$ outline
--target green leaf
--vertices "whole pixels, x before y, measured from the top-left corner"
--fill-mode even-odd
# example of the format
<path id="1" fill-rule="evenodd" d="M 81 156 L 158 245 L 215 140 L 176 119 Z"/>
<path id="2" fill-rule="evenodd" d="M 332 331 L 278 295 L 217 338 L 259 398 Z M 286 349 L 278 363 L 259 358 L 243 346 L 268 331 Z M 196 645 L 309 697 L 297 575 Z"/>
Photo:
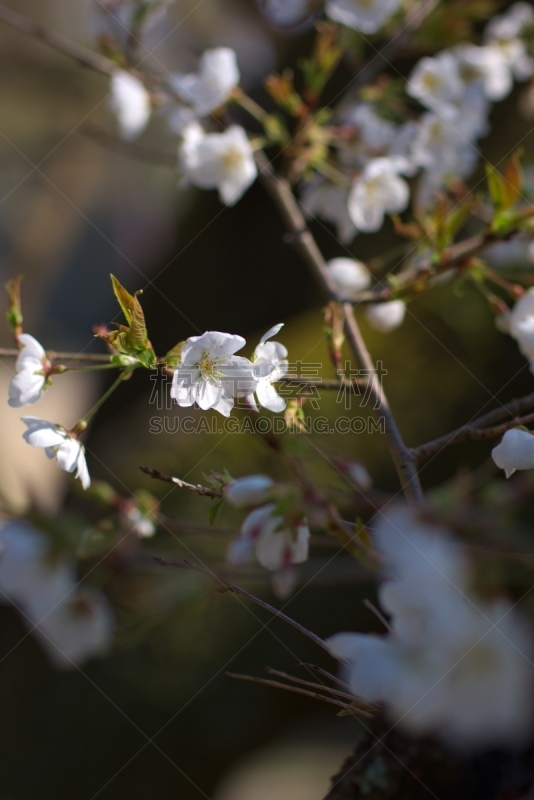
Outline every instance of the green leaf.
<path id="1" fill-rule="evenodd" d="M 130 340 L 134 348 L 145 348 L 147 343 L 147 331 L 144 314 L 136 295 L 133 298 L 133 305 L 131 315 Z"/>
<path id="2" fill-rule="evenodd" d="M 128 322 L 131 323 L 131 318 L 134 308 L 134 303 L 135 299 L 121 284 L 115 276 L 111 274 L 111 279 L 114 293 L 125 316 Z"/>
<path id="3" fill-rule="evenodd" d="M 224 504 L 224 498 L 221 498 L 214 503 L 209 509 L 209 523 L 212 527 L 221 509 Z"/>

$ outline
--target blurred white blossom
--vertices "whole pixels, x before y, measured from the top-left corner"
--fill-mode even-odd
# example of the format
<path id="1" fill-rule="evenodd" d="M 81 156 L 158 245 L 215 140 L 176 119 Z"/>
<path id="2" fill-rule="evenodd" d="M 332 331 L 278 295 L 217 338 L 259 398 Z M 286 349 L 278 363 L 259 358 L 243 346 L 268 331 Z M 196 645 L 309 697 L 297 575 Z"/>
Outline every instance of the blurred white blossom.
<path id="1" fill-rule="evenodd" d="M 146 127 L 150 119 L 151 113 L 151 101 L 149 92 L 139 79 L 125 70 L 118 70 L 111 76 L 111 91 L 110 104 L 116 115 L 121 135 L 125 140 L 131 140 L 139 136 Z"/>
<path id="2" fill-rule="evenodd" d="M 517 470 L 534 469 L 534 436 L 530 431 L 519 429 L 512 429 L 506 431 L 499 445 L 492 450 L 492 457 L 495 463 L 499 468 L 504 470 L 508 479 Z"/>
<path id="3" fill-rule="evenodd" d="M 251 475 L 241 478 L 239 478 L 230 483 L 226 489 L 225 496 L 228 502 L 237 508 L 244 508 L 258 506 L 263 504 L 270 500 L 274 487 L 274 483 L 271 478 L 261 475 Z"/>
<path id="4" fill-rule="evenodd" d="M 348 206 L 349 189 L 324 180 L 320 180 L 310 184 L 306 185 L 301 195 L 301 205 L 307 218 L 318 217 L 336 226 L 339 239 L 344 244 L 350 243 L 357 233 L 356 227 L 350 218 Z"/>
<path id="5" fill-rule="evenodd" d="M 30 335 L 22 333 L 18 338 L 22 348 L 19 353 L 16 363 L 16 376 L 10 381 L 8 392 L 9 397 L 8 404 L 12 407 L 20 407 L 38 402 L 46 387 L 46 370 L 48 363 L 44 349 L 36 339 Z"/>
<path id="6" fill-rule="evenodd" d="M 356 30 L 369 34 L 377 32 L 399 8 L 402 0 L 327 0 L 325 9 L 328 16 L 332 19 Z"/>
<path id="7" fill-rule="evenodd" d="M 349 258 L 340 257 L 330 260 L 327 264 L 327 270 L 337 289 L 343 296 L 350 295 L 365 290 L 370 286 L 371 280 L 371 276 L 367 268 L 362 262 Z"/>
<path id="8" fill-rule="evenodd" d="M 418 519 L 414 511 L 396 507 L 383 515 L 377 527 L 375 539 L 389 578 L 380 589 L 380 603 L 391 616 L 392 632 L 383 636 L 344 633 L 326 640 L 333 655 L 344 662 L 349 683 L 354 694 L 371 702 L 383 701 L 390 716 L 411 732 L 435 734 L 450 745 L 458 748 L 516 744 L 526 740 L 532 721 L 532 678 L 530 662 L 532 648 L 530 633 L 520 615 L 506 601 L 481 602 L 469 589 L 469 565 L 461 548 L 446 530 Z"/>
<path id="9" fill-rule="evenodd" d="M 458 113 L 458 106 L 463 94 L 464 86 L 460 76 L 457 60 L 452 53 L 445 51 L 434 57 L 424 57 L 418 62 L 409 78 L 406 91 L 411 96 L 417 99 L 423 105 L 439 114 L 449 118 L 455 118 Z"/>
<path id="10" fill-rule="evenodd" d="M 198 115 L 204 116 L 222 106 L 228 99 L 231 92 L 239 83 L 240 75 L 235 52 L 230 48 L 223 47 L 205 51 L 200 60 L 198 73 L 179 75 L 173 75 L 171 82 L 174 89 L 186 103 L 190 104 Z"/>
<path id="11" fill-rule="evenodd" d="M 389 302 L 369 304 L 366 308 L 365 315 L 368 322 L 374 329 L 382 333 L 387 333 L 391 332 L 400 326 L 405 318 L 406 306 L 404 302 L 400 300 L 387 301 Z"/>
<path id="12" fill-rule="evenodd" d="M 221 202 L 230 206 L 234 205 L 254 181 L 257 175 L 257 168 L 255 163 L 253 149 L 243 128 L 234 124 L 222 133 L 205 133 L 199 124 L 193 123 L 185 129 L 179 153 L 181 170 L 185 178 L 197 187 L 205 189 L 218 189 Z"/>
<path id="13" fill-rule="evenodd" d="M 407 207 L 409 200 L 409 187 L 405 180 L 399 176 L 399 167 L 394 160 L 386 158 L 378 158 L 368 164 L 361 175 L 354 182 L 348 200 L 348 207 L 350 218 L 358 230 L 365 232 L 374 232 L 379 230 L 382 226 L 385 214 L 400 213 Z"/>
<path id="14" fill-rule="evenodd" d="M 75 472 L 75 477 L 80 480 L 83 488 L 87 489 L 90 485 L 90 478 L 85 457 L 85 450 L 82 444 L 62 427 L 53 423 L 34 417 L 21 417 L 22 421 L 27 425 L 28 429 L 23 435 L 24 440 L 32 446 L 43 448 L 48 458 L 55 458 L 60 468 L 68 472 Z"/>
<path id="15" fill-rule="evenodd" d="M 69 669 L 82 664 L 92 657 L 105 655 L 111 647 L 114 627 L 114 616 L 110 605 L 102 593 L 96 589 L 80 589 L 77 583 L 75 563 L 52 549 L 43 533 L 19 520 L 5 523 L 0 530 L 0 591 L 4 599 L 12 603 L 21 614 L 25 623 L 39 640 L 53 664 L 59 668 Z"/>

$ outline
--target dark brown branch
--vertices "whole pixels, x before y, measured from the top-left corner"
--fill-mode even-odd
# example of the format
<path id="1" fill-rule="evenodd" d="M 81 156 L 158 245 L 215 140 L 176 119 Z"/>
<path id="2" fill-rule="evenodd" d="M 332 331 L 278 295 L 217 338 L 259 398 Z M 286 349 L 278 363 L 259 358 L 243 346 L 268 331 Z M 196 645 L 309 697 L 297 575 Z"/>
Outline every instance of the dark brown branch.
<path id="1" fill-rule="evenodd" d="M 245 675 L 226 672 L 227 677 L 235 679 L 273 687 L 316 699 L 338 707 L 353 714 L 369 718 L 374 718 L 372 714 L 361 709 L 354 704 L 356 701 L 352 704 L 345 703 L 323 695 L 317 692 L 314 692 L 272 680 Z"/>
<path id="2" fill-rule="evenodd" d="M 355 702 L 365 706 L 370 712 L 374 708 L 369 704 L 361 702 L 351 694 L 322 684 L 319 684 L 299 678 L 288 673 L 268 667 L 266 669 L 268 674 L 297 684 L 303 686 L 311 688 L 319 688 L 323 691 L 331 694 L 342 699 L 348 700 L 351 704 Z"/>
<path id="3" fill-rule="evenodd" d="M 183 569 L 192 569 L 217 580 L 221 585 L 220 593 L 229 592 L 245 598 L 257 605 L 288 624 L 310 639 L 317 645 L 330 654 L 330 651 L 325 642 L 317 635 L 266 602 L 255 596 L 238 586 L 224 580 L 207 569 L 199 565 L 191 563 L 187 561 L 179 562 L 158 557 L 153 558 L 160 566 L 170 566 Z"/>
<path id="4" fill-rule="evenodd" d="M 0 21 L 46 44 L 61 53 L 73 59 L 82 65 L 107 75 L 112 75 L 119 67 L 111 60 L 102 55 L 71 41 L 43 26 L 0 4 Z"/>
<path id="5" fill-rule="evenodd" d="M 154 479 L 173 484 L 180 488 L 184 488 L 203 496 L 209 497 L 214 499 L 223 497 L 224 495 L 221 491 L 215 490 L 200 484 L 192 484 L 175 477 L 169 476 L 156 469 L 142 466 L 138 468 L 144 473 Z"/>
<path id="6" fill-rule="evenodd" d="M 461 442 L 481 440 L 495 438 L 503 434 L 511 428 L 527 424 L 534 421 L 534 415 L 524 414 L 534 408 L 534 393 L 521 398 L 516 399 L 507 404 L 484 415 L 436 439 L 412 449 L 413 458 L 418 463 L 436 454 L 449 445 Z M 510 419 L 500 424 L 495 424 L 509 415 Z"/>
<path id="7" fill-rule="evenodd" d="M 326 298 L 339 303 L 340 298 L 327 268 L 326 263 L 314 239 L 287 180 L 279 178 L 263 153 L 256 153 L 256 159 L 259 170 L 259 178 L 278 209 L 296 250 L 307 265 Z M 422 502 L 423 495 L 413 457 L 410 450 L 405 445 L 392 414 L 385 394 L 375 374 L 374 365 L 362 337 L 350 302 L 343 303 L 345 333 L 359 363 L 373 379 L 371 398 L 385 420 L 386 439 L 407 499 L 412 502 Z"/>

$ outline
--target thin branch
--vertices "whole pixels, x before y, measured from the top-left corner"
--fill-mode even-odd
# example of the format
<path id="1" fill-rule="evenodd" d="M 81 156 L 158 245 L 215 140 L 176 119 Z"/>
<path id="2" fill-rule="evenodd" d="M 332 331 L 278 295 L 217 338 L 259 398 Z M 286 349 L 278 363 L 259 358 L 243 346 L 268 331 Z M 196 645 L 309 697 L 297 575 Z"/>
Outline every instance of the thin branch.
<path id="1" fill-rule="evenodd" d="M 110 354 L 97 354 L 85 353 L 63 352 L 48 350 L 45 355 L 49 361 L 63 360 L 81 362 L 89 361 L 90 362 L 109 363 L 110 359 Z M 0 357 L 11 358 L 17 358 L 21 351 L 16 348 L 0 348 Z"/>
<path id="2" fill-rule="evenodd" d="M 221 584 L 220 593 L 229 592 L 245 598 L 266 610 L 274 616 L 285 622 L 313 641 L 318 646 L 330 654 L 330 651 L 325 642 L 317 635 L 266 602 L 255 596 L 238 586 L 223 580 L 212 572 L 202 566 L 185 561 L 179 562 L 158 557 L 153 557 L 156 562 L 161 566 L 170 566 L 183 569 L 192 569 L 217 580 Z"/>
<path id="3" fill-rule="evenodd" d="M 156 469 L 142 466 L 138 468 L 144 473 L 154 479 L 173 484 L 180 488 L 184 488 L 203 496 L 209 497 L 214 499 L 221 498 L 225 495 L 220 491 L 215 490 L 200 484 L 192 484 L 175 477 L 170 476 L 163 473 Z"/>
<path id="4" fill-rule="evenodd" d="M 353 695 L 347 692 L 335 689 L 331 687 L 302 679 L 285 672 L 277 670 L 268 666 L 266 670 L 268 674 L 297 684 L 311 688 L 317 688 L 334 695 L 339 698 L 347 700 L 351 703 L 359 703 L 360 701 Z M 360 703 L 367 709 L 372 710 L 373 706 L 364 702 Z"/>
<path id="5" fill-rule="evenodd" d="M 256 157 L 261 181 L 277 207 L 288 230 L 295 248 L 312 273 L 326 298 L 339 303 L 340 299 L 323 257 L 300 209 L 287 180 L 279 178 L 263 153 L 257 153 Z M 397 426 L 384 392 L 377 377 L 375 368 L 360 332 L 350 302 L 343 303 L 345 333 L 360 365 L 366 370 L 366 374 L 372 376 L 373 384 L 370 398 L 385 419 L 386 439 L 404 491 L 408 500 L 414 503 L 422 502 L 423 495 L 412 453 L 405 445 Z"/>
<path id="6" fill-rule="evenodd" d="M 385 617 L 375 605 L 368 599 L 363 599 L 363 605 L 371 611 L 384 626 L 389 633 L 392 633 L 393 629 Z"/>
<path id="7" fill-rule="evenodd" d="M 507 404 L 484 415 L 436 439 L 411 449 L 414 459 L 418 463 L 436 454 L 449 445 L 461 442 L 481 440 L 495 438 L 503 434 L 511 428 L 534 421 L 534 415 L 524 413 L 534 408 L 534 393 L 521 398 L 516 399 Z M 508 415 L 510 419 L 503 423 L 494 425 Z"/>
<path id="8" fill-rule="evenodd" d="M 350 705 L 323 695 L 317 692 L 314 692 L 269 679 L 259 678 L 252 676 L 227 672 L 227 677 L 235 679 L 273 687 L 316 699 L 341 708 L 345 711 L 371 719 L 373 718 L 373 714 L 362 710 L 358 707 L 352 704 Z"/>
<path id="9" fill-rule="evenodd" d="M 301 662 L 298 666 L 305 669 L 314 671 L 331 681 L 337 685 L 342 687 L 347 690 L 351 689 L 346 683 L 342 681 L 338 678 L 330 673 L 326 670 L 322 668 L 317 665 L 309 663 Z"/>
<path id="10" fill-rule="evenodd" d="M 42 25 L 31 20 L 0 4 L 0 21 L 46 44 L 61 53 L 75 60 L 80 64 L 106 75 L 111 75 L 118 69 L 118 65 L 110 59 L 83 46 L 69 40 Z"/>

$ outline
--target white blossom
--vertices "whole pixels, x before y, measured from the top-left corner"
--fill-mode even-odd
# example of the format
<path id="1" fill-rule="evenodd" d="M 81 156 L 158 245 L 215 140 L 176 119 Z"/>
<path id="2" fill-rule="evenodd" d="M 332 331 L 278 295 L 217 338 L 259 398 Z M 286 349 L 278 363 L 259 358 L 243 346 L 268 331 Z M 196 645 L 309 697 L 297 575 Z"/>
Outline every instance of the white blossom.
<path id="1" fill-rule="evenodd" d="M 510 335 L 517 340 L 521 352 L 531 363 L 531 371 L 534 371 L 534 367 L 533 363 L 534 357 L 534 287 L 526 291 L 524 295 L 520 298 L 508 316 L 507 322 Z"/>
<path id="2" fill-rule="evenodd" d="M 318 6 L 317 0 L 258 0 L 259 7 L 270 23 L 281 28 L 289 28 L 300 24 L 306 20 Z"/>
<path id="3" fill-rule="evenodd" d="M 356 30 L 369 34 L 377 32 L 399 8 L 402 0 L 327 0 L 325 10 L 327 15 L 332 19 Z"/>
<path id="4" fill-rule="evenodd" d="M 234 355 L 247 343 L 242 337 L 229 334 L 211 331 L 199 336 L 190 337 L 182 347 L 181 360 L 174 373 L 171 394 L 181 407 L 190 407 L 196 403 L 204 411 L 212 408 L 229 417 L 234 404 L 234 398 L 249 395 L 256 389 L 258 383 L 252 362 L 246 358 Z"/>
<path id="5" fill-rule="evenodd" d="M 238 508 L 252 507 L 262 505 L 271 499 L 274 483 L 271 478 L 261 475 L 252 475 L 237 479 L 230 483 L 226 489 L 225 496 L 228 502 Z"/>
<path id="6" fill-rule="evenodd" d="M 365 265 L 361 262 L 353 259 L 340 257 L 330 260 L 327 264 L 327 269 L 330 276 L 341 294 L 348 295 L 362 291 L 368 288 L 371 282 L 371 276 Z"/>
<path id="7" fill-rule="evenodd" d="M 357 233 L 356 228 L 349 215 L 348 205 L 349 189 L 321 180 L 306 186 L 302 192 L 301 204 L 307 218 L 318 217 L 337 226 L 337 233 L 341 243 L 348 244 L 353 240 Z"/>
<path id="8" fill-rule="evenodd" d="M 517 470 L 534 469 L 534 436 L 530 431 L 518 429 L 512 429 L 506 431 L 499 445 L 492 450 L 492 457 L 495 463 L 499 468 L 504 470 L 507 479 Z"/>
<path id="9" fill-rule="evenodd" d="M 288 373 L 288 352 L 284 345 L 278 342 L 268 341 L 281 330 L 284 324 L 278 324 L 265 333 L 255 350 L 252 358 L 257 384 L 254 394 L 249 395 L 247 399 L 254 409 L 258 411 L 258 404 L 263 407 L 274 412 L 282 412 L 286 406 L 286 402 L 277 392 L 273 384 L 279 381 Z"/>
<path id="10" fill-rule="evenodd" d="M 126 507 L 123 513 L 124 517 L 125 526 L 131 526 L 131 531 L 136 534 L 139 538 L 150 538 L 154 536 L 156 532 L 156 526 L 149 514 L 145 513 L 133 502 Z"/>
<path id="11" fill-rule="evenodd" d="M 463 551 L 446 530 L 419 519 L 414 512 L 405 508 L 393 508 L 382 516 L 374 535 L 389 580 L 380 588 L 380 603 L 391 616 L 391 633 L 383 636 L 344 633 L 327 640 L 332 653 L 345 664 L 346 677 L 354 694 L 370 702 L 383 701 L 389 715 L 410 731 L 420 734 L 435 734 L 455 748 L 518 744 L 528 736 L 532 719 L 531 643 L 529 633 L 522 618 L 504 601 L 481 602 L 469 589 L 469 566 Z"/>
<path id="12" fill-rule="evenodd" d="M 387 333 L 391 332 L 400 326 L 405 318 L 406 306 L 404 302 L 400 300 L 394 300 L 382 303 L 369 304 L 366 308 L 365 314 L 368 322 L 374 329 L 382 333 Z"/>
<path id="13" fill-rule="evenodd" d="M 218 189 L 221 202 L 231 206 L 235 204 L 254 181 L 257 175 L 257 170 L 252 147 L 243 128 L 234 124 L 222 133 L 205 133 L 199 125 L 193 124 L 188 126 L 184 132 L 183 142 L 180 148 L 180 164 L 184 177 L 197 187 L 205 189 Z"/>
<path id="14" fill-rule="evenodd" d="M 375 232 L 381 228 L 386 213 L 399 213 L 407 207 L 409 200 L 409 188 L 406 182 L 398 175 L 399 169 L 393 160 L 386 158 L 379 158 L 373 160 L 367 165 L 362 174 L 353 184 L 348 200 L 348 209 L 350 217 L 356 228 L 363 232 Z"/>
<path id="15" fill-rule="evenodd" d="M 206 115 L 222 106 L 228 99 L 231 92 L 239 83 L 240 75 L 235 52 L 230 48 L 222 47 L 205 51 L 201 57 L 198 73 L 179 75 L 173 75 L 171 83 L 173 87 L 184 101 L 191 105 L 196 113 L 202 116 Z"/>
<path id="16" fill-rule="evenodd" d="M 31 604 L 28 609 L 28 615 L 35 627 L 31 630 L 38 638 L 52 663 L 59 669 L 71 669 L 77 665 L 82 664 L 91 658 L 105 656 L 111 648 L 114 628 L 114 618 L 111 607 L 102 593 L 95 590 L 80 589 L 43 617 L 39 603 Z"/>
<path id="17" fill-rule="evenodd" d="M 26 523 L 17 520 L 5 523 L 0 530 L 0 591 L 4 599 L 12 603 L 21 614 L 25 623 L 39 640 L 54 665 L 60 668 L 71 668 L 86 661 L 92 657 L 104 655 L 111 646 L 114 624 L 113 614 L 109 603 L 99 591 L 78 589 L 74 562 L 53 550 L 42 533 Z"/>
<path id="18" fill-rule="evenodd" d="M 85 490 L 91 485 L 85 457 L 85 450 L 82 444 L 62 427 L 53 423 L 34 417 L 22 417 L 22 421 L 27 425 L 28 429 L 23 435 L 24 440 L 32 446 L 43 448 L 48 458 L 56 459 L 60 468 L 68 472 L 75 472 L 75 477 L 80 480 Z"/>
<path id="19" fill-rule="evenodd" d="M 118 70 L 111 76 L 111 93 L 110 104 L 116 115 L 122 137 L 127 140 L 131 140 L 139 136 L 148 124 L 151 114 L 151 101 L 149 92 L 141 81 L 130 73 L 124 70 Z"/>
<path id="20" fill-rule="evenodd" d="M 20 334 L 19 341 L 23 346 L 19 353 L 16 363 L 16 375 L 10 382 L 8 392 L 9 396 L 8 403 L 11 407 L 20 407 L 37 402 L 42 395 L 46 386 L 46 370 L 49 365 L 43 348 L 35 338 L 28 334 Z"/>
<path id="21" fill-rule="evenodd" d="M 293 565 L 301 563 L 307 560 L 308 556 L 310 532 L 308 526 L 303 522 L 293 530 L 288 528 L 283 518 L 277 515 L 275 504 L 271 503 L 260 507 L 251 512 L 244 521 L 242 526 L 239 540 L 231 545 L 228 556 L 230 563 L 246 563 L 253 553 L 260 565 L 271 571 L 282 571 Z"/>
<path id="22" fill-rule="evenodd" d="M 424 57 L 416 65 L 410 76 L 406 90 L 409 95 L 415 98 L 423 105 L 439 114 L 449 118 L 455 118 L 458 114 L 458 105 L 462 98 L 464 90 L 464 85 L 461 79 L 457 60 L 451 52 L 445 51 L 434 57 Z"/>
<path id="23" fill-rule="evenodd" d="M 496 58 L 502 58 L 513 77 L 518 80 L 526 80 L 534 74 L 534 61 L 529 54 L 525 40 L 521 36 L 526 28 L 534 26 L 534 9 L 527 3 L 520 2 L 515 4 L 503 14 L 495 16 L 488 24 L 485 31 L 485 37 L 488 48 L 493 49 Z"/>

